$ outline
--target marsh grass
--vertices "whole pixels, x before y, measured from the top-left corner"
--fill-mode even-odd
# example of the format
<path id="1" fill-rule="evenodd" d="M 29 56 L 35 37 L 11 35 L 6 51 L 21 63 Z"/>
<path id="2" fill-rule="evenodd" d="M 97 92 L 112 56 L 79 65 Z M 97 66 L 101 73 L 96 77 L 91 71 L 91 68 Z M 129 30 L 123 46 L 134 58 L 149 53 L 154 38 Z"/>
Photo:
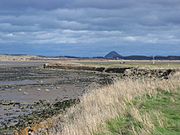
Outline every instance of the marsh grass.
<path id="1" fill-rule="evenodd" d="M 166 125 L 165 119 L 163 111 L 153 111 L 160 106 L 163 108 L 167 107 L 170 99 L 172 102 L 174 98 L 165 98 L 178 90 L 177 89 L 180 87 L 180 80 L 178 76 L 175 77 L 168 80 L 134 80 L 128 79 L 115 82 L 114 84 L 109 86 L 91 91 L 87 93 L 80 99 L 80 103 L 68 109 L 64 115 L 56 116 L 55 121 L 52 128 L 48 130 L 48 133 L 52 135 L 80 135 L 105 134 L 132 134 L 136 135 L 137 134 L 152 134 L 166 129 L 164 125 Z M 162 95 L 162 98 L 159 97 L 159 93 L 165 93 L 165 96 Z M 155 118 L 155 120 L 152 119 Z"/>

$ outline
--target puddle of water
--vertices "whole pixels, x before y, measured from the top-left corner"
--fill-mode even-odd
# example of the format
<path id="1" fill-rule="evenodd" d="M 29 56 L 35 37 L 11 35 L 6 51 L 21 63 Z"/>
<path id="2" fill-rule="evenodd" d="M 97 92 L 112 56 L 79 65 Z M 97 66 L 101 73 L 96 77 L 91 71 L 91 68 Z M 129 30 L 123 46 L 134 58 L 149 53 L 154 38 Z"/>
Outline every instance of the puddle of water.
<path id="1" fill-rule="evenodd" d="M 43 62 L 12 62 L 6 61 L 2 62 L 1 60 L 0 65 L 2 67 L 8 67 L 6 66 L 10 67 L 8 66 L 15 67 L 23 67 L 26 66 L 24 67 L 31 66 L 41 66 L 45 63 Z"/>
<path id="2" fill-rule="evenodd" d="M 18 81 L 0 81 L 0 85 L 20 85 L 33 84 L 37 84 L 37 81 L 31 80 L 22 80 Z"/>

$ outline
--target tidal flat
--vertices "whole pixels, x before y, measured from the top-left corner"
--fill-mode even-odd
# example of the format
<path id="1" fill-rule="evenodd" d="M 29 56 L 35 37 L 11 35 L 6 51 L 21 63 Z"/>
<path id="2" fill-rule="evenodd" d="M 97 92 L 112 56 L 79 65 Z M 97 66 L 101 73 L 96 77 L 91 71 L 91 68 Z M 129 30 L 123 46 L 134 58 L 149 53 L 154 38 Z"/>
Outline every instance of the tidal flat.
<path id="1" fill-rule="evenodd" d="M 110 74 L 97 72 L 85 71 L 66 70 L 58 69 L 43 69 L 43 62 L 0 62 L 0 130 L 4 131 L 8 129 L 19 126 L 23 126 L 21 119 L 27 116 L 35 115 L 35 112 L 41 113 L 42 110 L 45 111 L 50 109 L 50 105 L 54 105 L 59 102 L 77 99 L 81 96 L 86 92 L 94 88 L 100 87 L 106 84 L 112 83 L 118 76 L 117 74 Z M 28 120 L 27 124 L 31 124 L 33 121 Z"/>

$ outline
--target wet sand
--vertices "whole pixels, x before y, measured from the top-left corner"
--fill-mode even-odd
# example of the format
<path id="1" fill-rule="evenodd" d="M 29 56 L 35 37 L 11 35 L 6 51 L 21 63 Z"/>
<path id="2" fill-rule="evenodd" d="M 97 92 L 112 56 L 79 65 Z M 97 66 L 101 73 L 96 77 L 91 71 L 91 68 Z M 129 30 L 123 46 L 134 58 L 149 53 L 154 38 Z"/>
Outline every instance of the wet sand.
<path id="1" fill-rule="evenodd" d="M 0 62 L 0 127 L 12 126 L 18 123 L 18 116 L 30 114 L 33 111 L 37 109 L 33 105 L 40 100 L 44 100 L 47 102 L 53 103 L 57 101 L 61 101 L 69 99 L 74 99 L 80 97 L 84 93 L 89 90 L 99 87 L 105 84 L 111 83 L 113 79 L 117 77 L 117 75 L 94 72 L 66 70 L 62 70 L 54 69 L 56 70 L 48 69 L 43 69 L 43 62 Z"/>

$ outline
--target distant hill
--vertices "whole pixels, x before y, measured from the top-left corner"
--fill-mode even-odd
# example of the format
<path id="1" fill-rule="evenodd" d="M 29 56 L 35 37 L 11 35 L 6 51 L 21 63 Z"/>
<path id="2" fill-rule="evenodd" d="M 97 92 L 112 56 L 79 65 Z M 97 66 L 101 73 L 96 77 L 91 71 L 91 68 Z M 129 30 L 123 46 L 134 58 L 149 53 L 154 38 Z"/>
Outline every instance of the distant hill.
<path id="1" fill-rule="evenodd" d="M 122 56 L 115 51 L 112 51 L 106 55 L 105 56 L 104 58 L 109 59 L 122 59 Z"/>
<path id="2" fill-rule="evenodd" d="M 123 59 L 128 60 L 152 60 L 153 58 L 153 56 L 144 56 L 140 55 L 142 56 L 136 55 L 132 56 L 127 56 L 123 57 Z M 180 60 L 180 56 L 154 56 L 154 59 L 157 60 Z"/>
<path id="3" fill-rule="evenodd" d="M 123 56 L 119 54 L 115 51 L 112 51 L 103 57 L 106 59 L 117 59 L 132 60 L 152 60 L 153 58 L 153 56 L 148 56 L 138 55 L 124 56 Z M 157 60 L 180 60 L 180 56 L 154 56 L 154 59 Z"/>
<path id="4" fill-rule="evenodd" d="M 128 60 L 152 60 L 154 58 L 152 56 L 148 56 L 136 55 L 132 55 L 130 56 L 124 56 L 123 59 Z"/>

